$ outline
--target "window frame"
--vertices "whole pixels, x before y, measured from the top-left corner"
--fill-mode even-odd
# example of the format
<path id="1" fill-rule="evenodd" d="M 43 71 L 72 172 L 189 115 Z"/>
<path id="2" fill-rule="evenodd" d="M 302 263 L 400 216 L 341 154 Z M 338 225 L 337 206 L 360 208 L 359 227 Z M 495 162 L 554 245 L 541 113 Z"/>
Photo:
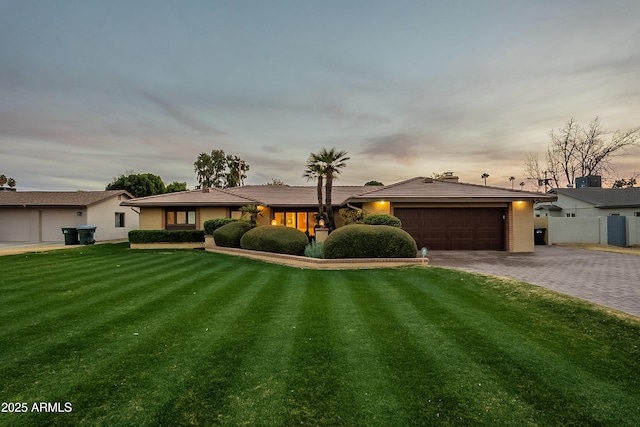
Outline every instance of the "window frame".
<path id="1" fill-rule="evenodd" d="M 197 227 L 197 219 L 196 208 L 186 207 L 173 207 L 164 209 L 164 215 L 165 229 L 170 230 L 195 230 Z M 178 222 L 178 219 L 183 216 L 179 214 L 184 214 L 184 222 Z M 174 219 L 170 223 L 170 215 Z M 193 222 L 189 221 L 193 218 Z"/>
<path id="2" fill-rule="evenodd" d="M 304 210 L 273 210 L 273 219 L 276 226 L 285 226 L 297 229 L 304 232 L 310 236 L 315 236 L 315 227 L 317 226 L 317 222 L 314 217 L 316 212 Z M 299 220 L 302 215 L 306 216 L 306 230 L 299 228 Z M 292 222 L 288 223 L 289 218 Z"/>
<path id="3" fill-rule="evenodd" d="M 115 228 L 125 228 L 125 223 L 126 225 L 125 218 L 125 212 L 115 212 Z"/>

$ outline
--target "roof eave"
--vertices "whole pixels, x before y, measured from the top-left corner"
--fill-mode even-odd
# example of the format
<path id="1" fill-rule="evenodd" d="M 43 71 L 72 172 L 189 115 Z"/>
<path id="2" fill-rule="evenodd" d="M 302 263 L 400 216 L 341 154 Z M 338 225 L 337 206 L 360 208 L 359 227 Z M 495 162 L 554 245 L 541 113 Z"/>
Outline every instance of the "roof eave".
<path id="1" fill-rule="evenodd" d="M 386 200 L 395 203 L 478 203 L 494 203 L 498 202 L 505 203 L 516 201 L 521 201 L 544 202 L 556 201 L 558 197 L 538 196 L 510 197 L 423 197 L 402 197 L 372 198 L 364 196 L 366 197 L 357 197 L 349 200 L 349 202 L 357 202 L 361 203 L 366 202 L 374 202 L 382 200 Z"/>

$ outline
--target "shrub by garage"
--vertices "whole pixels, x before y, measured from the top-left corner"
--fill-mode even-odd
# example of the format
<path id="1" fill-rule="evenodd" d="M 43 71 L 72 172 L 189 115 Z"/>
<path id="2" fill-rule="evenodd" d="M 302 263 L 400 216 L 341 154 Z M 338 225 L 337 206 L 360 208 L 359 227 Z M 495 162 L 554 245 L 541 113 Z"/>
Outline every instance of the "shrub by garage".
<path id="1" fill-rule="evenodd" d="M 305 233 L 297 229 L 281 226 L 264 226 L 254 228 L 246 232 L 242 237 L 240 243 L 240 247 L 244 249 L 294 255 L 303 255 L 305 248 L 308 243 L 308 239 Z"/>
<path id="2" fill-rule="evenodd" d="M 240 241 L 244 234 L 252 228 L 248 222 L 244 221 L 234 221 L 236 222 L 231 222 L 221 227 L 214 231 L 213 236 L 215 242 L 217 246 L 224 247 L 240 248 Z"/>
<path id="3" fill-rule="evenodd" d="M 374 225 L 356 224 L 342 227 L 332 232 L 324 242 L 323 253 L 324 258 L 332 259 L 341 258 L 415 258 L 417 254 L 417 246 L 415 240 L 405 231 L 397 227 L 385 225 Z"/>
<path id="4" fill-rule="evenodd" d="M 401 228 L 402 224 L 400 219 L 392 215 L 384 214 L 372 214 L 364 217 L 363 224 L 372 225 L 384 225 L 396 227 Z"/>

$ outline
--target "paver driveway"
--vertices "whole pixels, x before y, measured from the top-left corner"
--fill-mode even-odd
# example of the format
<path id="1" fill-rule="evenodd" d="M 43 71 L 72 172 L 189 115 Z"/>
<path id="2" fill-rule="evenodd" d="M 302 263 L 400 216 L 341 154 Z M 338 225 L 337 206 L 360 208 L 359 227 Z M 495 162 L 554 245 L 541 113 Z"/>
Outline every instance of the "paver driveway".
<path id="1" fill-rule="evenodd" d="M 534 253 L 521 254 L 517 253 L 478 251 L 429 251 L 430 265 L 455 268 L 468 271 L 512 278 L 544 287 L 619 310 L 640 317 L 640 257 L 632 255 L 550 246 L 536 246 Z"/>

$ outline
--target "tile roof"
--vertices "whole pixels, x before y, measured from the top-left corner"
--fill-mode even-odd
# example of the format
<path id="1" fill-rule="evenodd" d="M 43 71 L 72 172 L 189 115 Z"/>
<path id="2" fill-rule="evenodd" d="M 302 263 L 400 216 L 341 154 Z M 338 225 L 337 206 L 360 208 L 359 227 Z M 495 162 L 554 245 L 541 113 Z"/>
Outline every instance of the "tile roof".
<path id="1" fill-rule="evenodd" d="M 539 193 L 518 190 L 448 181 L 443 181 L 422 177 L 416 177 L 395 184 L 379 187 L 375 190 L 355 197 L 354 201 L 364 201 L 387 200 L 398 202 L 440 201 L 453 202 L 469 201 L 470 199 L 486 201 L 532 200 L 547 201 L 556 200 L 557 196 Z"/>
<path id="2" fill-rule="evenodd" d="M 317 192 L 317 186 L 285 186 L 263 185 L 257 185 L 253 186 L 245 186 L 232 188 L 225 190 L 239 196 L 248 197 L 256 200 L 260 200 L 262 205 L 282 207 L 288 206 L 311 207 L 316 207 L 318 203 Z M 376 187 L 366 186 L 334 186 L 332 188 L 332 204 L 339 206 L 345 204 L 351 197 L 371 191 Z"/>
<path id="3" fill-rule="evenodd" d="M 0 207 L 6 208 L 11 207 L 87 207 L 103 201 L 123 194 L 130 198 L 134 198 L 131 194 L 123 190 L 108 190 L 106 191 L 85 191 L 63 192 L 51 191 L 47 192 L 43 191 L 0 191 Z"/>
<path id="4" fill-rule="evenodd" d="M 611 208 L 634 207 L 640 207 L 640 188 L 636 187 L 620 189 L 593 187 L 585 187 L 581 188 L 558 188 L 551 190 L 552 192 L 577 199 L 591 204 L 598 208 Z"/>
<path id="5" fill-rule="evenodd" d="M 334 206 L 341 206 L 349 202 L 362 202 L 384 200 L 400 202 L 405 201 L 409 202 L 432 201 L 463 202 L 472 199 L 486 201 L 533 200 L 546 201 L 554 201 L 558 197 L 553 195 L 446 181 L 439 181 L 421 177 L 418 177 L 387 186 L 333 186 L 332 201 Z M 274 207 L 317 207 L 317 186 L 248 185 L 226 189 L 218 189 L 196 190 L 145 197 L 122 202 L 124 206 L 240 206 L 250 204 L 257 204 Z"/>
<path id="6" fill-rule="evenodd" d="M 209 188 L 205 190 L 193 190 L 150 196 L 133 199 L 122 202 L 121 205 L 126 206 L 150 207 L 155 206 L 241 206 L 249 204 L 261 204 L 260 200 L 254 199 L 233 194 L 231 192 L 215 188 Z"/>

